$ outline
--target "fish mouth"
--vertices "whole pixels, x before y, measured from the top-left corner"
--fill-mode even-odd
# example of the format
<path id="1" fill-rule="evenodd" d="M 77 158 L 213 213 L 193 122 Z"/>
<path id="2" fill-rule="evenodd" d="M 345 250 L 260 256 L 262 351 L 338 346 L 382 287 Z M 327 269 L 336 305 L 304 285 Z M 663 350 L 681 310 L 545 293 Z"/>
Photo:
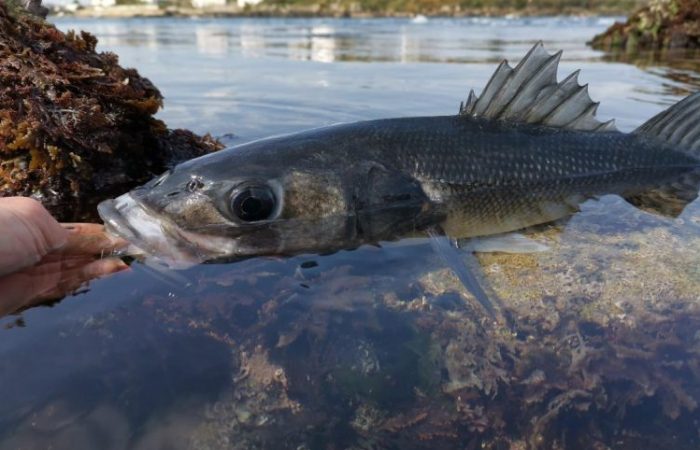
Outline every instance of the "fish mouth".
<path id="1" fill-rule="evenodd" d="M 237 255 L 240 251 L 234 239 L 184 230 L 167 217 L 154 211 L 134 197 L 130 192 L 112 200 L 105 200 L 97 206 L 97 211 L 104 223 L 107 231 L 128 241 L 142 253 L 174 269 L 185 269 L 199 263 L 228 258 Z"/>
<path id="2" fill-rule="evenodd" d="M 183 231 L 173 223 L 151 211 L 129 193 L 114 199 L 105 200 L 98 205 L 98 213 L 102 219 L 107 231 L 128 241 L 139 250 L 147 255 L 155 258 L 173 268 L 185 268 L 207 260 L 209 255 L 205 255 L 200 247 L 192 244 Z"/>

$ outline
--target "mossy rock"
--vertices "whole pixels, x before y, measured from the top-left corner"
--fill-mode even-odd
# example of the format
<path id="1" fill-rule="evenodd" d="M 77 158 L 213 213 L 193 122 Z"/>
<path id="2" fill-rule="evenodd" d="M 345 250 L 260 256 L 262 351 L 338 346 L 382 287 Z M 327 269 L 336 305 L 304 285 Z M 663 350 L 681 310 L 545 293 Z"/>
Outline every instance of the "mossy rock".
<path id="1" fill-rule="evenodd" d="M 649 5 L 632 14 L 625 23 L 616 22 L 604 32 L 594 37 L 588 44 L 597 49 L 606 50 L 624 50 L 628 52 L 634 52 L 640 50 L 651 50 L 685 48 L 700 48 L 700 0 L 651 0 Z"/>

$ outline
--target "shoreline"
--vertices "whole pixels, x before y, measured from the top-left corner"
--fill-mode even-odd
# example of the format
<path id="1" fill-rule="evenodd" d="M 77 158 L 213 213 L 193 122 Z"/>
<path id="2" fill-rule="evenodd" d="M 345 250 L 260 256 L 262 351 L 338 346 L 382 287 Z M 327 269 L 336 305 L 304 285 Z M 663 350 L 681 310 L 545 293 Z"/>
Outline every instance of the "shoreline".
<path id="1" fill-rule="evenodd" d="M 384 11 L 380 12 L 342 9 L 333 7 L 325 8 L 318 5 L 288 7 L 262 6 L 241 8 L 234 5 L 225 7 L 209 8 L 191 8 L 171 7 L 163 8 L 153 5 L 121 5 L 107 8 L 93 7 L 83 8 L 73 11 L 61 10 L 49 12 L 49 17 L 129 19 L 134 18 L 167 18 L 171 17 L 190 18 L 346 18 L 359 19 L 382 18 L 414 18 L 418 16 L 429 18 L 503 17 L 513 18 L 526 17 L 574 16 L 579 17 L 596 17 L 627 16 L 629 11 L 615 9 L 599 8 L 594 11 L 582 8 L 475 8 L 471 9 L 441 8 L 439 10 L 410 12 L 406 11 Z"/>

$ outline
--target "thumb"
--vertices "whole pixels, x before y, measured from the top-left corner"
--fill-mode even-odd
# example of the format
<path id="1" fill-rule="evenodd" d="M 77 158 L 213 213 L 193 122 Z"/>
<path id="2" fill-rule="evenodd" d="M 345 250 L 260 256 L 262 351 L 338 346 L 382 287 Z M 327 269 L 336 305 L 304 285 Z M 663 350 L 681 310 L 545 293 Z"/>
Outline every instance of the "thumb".
<path id="1" fill-rule="evenodd" d="M 22 197 L 0 198 L 0 225 L 2 225 L 3 235 L 0 244 L 0 273 L 6 273 L 33 264 L 39 260 L 47 253 L 64 245 L 67 240 L 68 234 L 40 203 L 30 198 Z"/>

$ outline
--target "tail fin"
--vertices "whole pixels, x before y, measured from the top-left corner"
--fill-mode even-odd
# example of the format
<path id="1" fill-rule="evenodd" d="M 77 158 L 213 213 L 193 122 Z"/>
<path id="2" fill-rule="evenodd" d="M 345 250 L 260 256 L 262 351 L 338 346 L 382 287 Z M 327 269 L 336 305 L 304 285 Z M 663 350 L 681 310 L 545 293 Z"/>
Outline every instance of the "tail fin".
<path id="1" fill-rule="evenodd" d="M 700 158 L 700 91 L 687 97 L 681 101 L 653 117 L 634 131 L 634 133 L 648 136 L 669 144 L 673 144 L 678 150 Z"/>
<path id="2" fill-rule="evenodd" d="M 638 128 L 633 133 L 646 136 L 672 146 L 677 150 L 699 159 L 698 169 L 688 171 L 679 178 L 644 192 L 626 197 L 628 202 L 641 209 L 661 215 L 675 217 L 681 214 L 686 205 L 697 198 L 700 187 L 700 91 L 687 97 L 681 101 L 653 117 Z"/>

